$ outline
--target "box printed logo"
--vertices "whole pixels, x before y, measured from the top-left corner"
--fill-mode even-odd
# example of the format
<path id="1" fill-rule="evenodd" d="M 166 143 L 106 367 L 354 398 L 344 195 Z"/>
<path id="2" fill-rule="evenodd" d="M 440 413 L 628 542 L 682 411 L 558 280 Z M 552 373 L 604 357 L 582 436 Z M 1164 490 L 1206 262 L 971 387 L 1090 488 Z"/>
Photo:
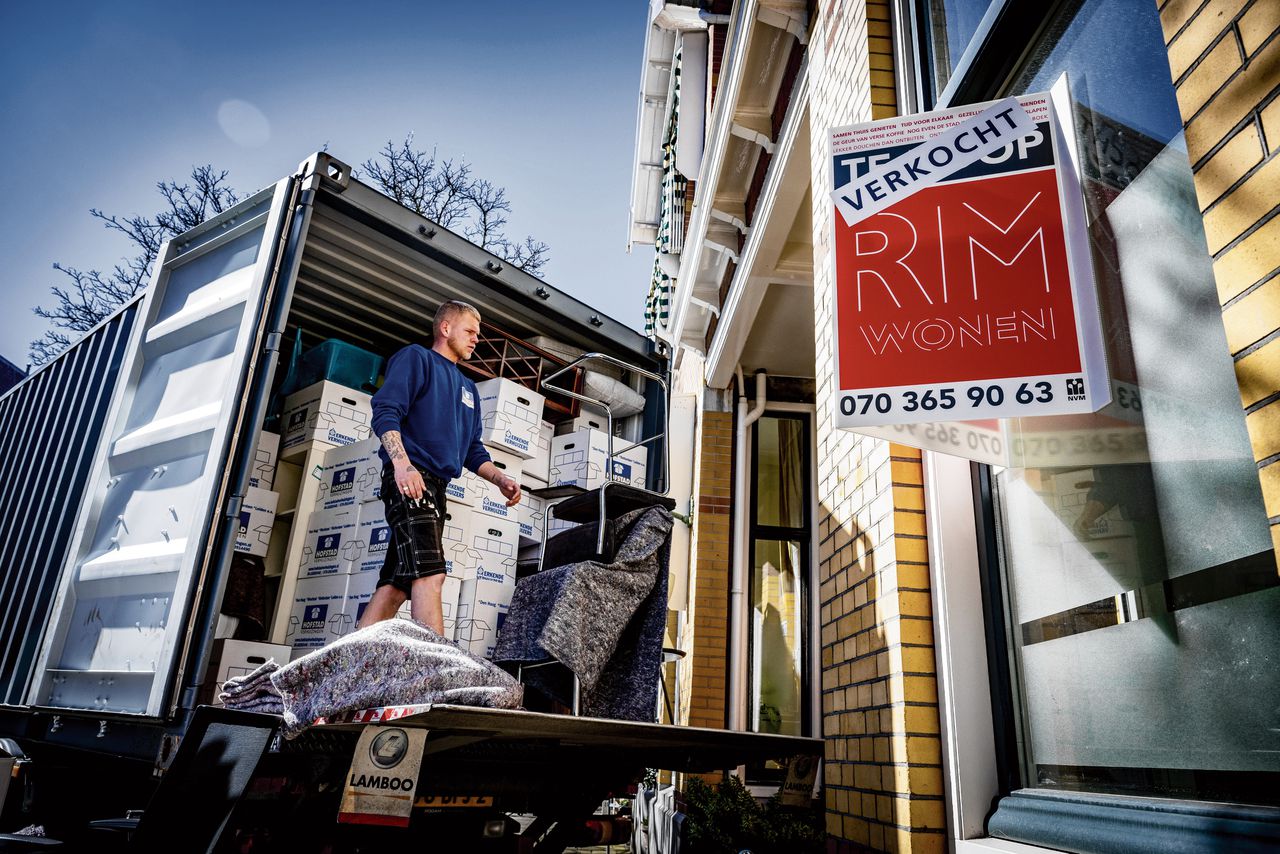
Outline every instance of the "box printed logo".
<path id="1" fill-rule="evenodd" d="M 238 537 L 243 539 L 247 537 L 251 514 L 249 510 L 242 510 L 239 514 L 239 522 Z"/>
<path id="2" fill-rule="evenodd" d="M 308 407 L 301 407 L 293 413 L 290 417 L 288 428 L 290 430 L 299 429 L 305 427 L 307 423 Z"/>
<path id="3" fill-rule="evenodd" d="M 390 526 L 381 526 L 373 529 L 370 535 L 369 554 L 385 552 L 389 545 L 391 529 Z"/>
<path id="4" fill-rule="evenodd" d="M 341 534 L 333 533 L 335 534 L 325 534 L 318 537 L 315 552 L 316 559 L 320 560 L 337 558 L 341 542 Z"/>
<path id="5" fill-rule="evenodd" d="M 349 493 L 353 490 L 355 482 L 355 466 L 335 470 L 332 477 L 330 488 L 330 496 L 335 497 L 341 494 Z"/>
<path id="6" fill-rule="evenodd" d="M 302 625 L 302 631 L 308 633 L 323 631 L 327 620 L 328 604 L 307 605 L 304 610 Z"/>

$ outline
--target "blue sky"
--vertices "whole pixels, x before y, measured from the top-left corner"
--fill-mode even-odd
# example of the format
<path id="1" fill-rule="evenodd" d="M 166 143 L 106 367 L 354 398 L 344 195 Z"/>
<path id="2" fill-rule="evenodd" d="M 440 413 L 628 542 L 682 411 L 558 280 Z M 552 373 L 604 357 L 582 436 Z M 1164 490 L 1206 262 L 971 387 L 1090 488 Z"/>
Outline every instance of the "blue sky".
<path id="1" fill-rule="evenodd" d="M 30 307 L 49 301 L 49 286 L 62 283 L 51 262 L 108 269 L 132 248 L 89 216 L 91 206 L 117 214 L 152 213 L 160 207 L 155 181 L 186 176 L 193 165 L 207 163 L 229 170 L 231 185 L 243 194 L 277 180 L 325 143 L 338 158 L 359 164 L 387 141 L 414 132 L 416 143 L 471 162 L 475 173 L 506 187 L 515 212 L 507 230 L 513 238 L 531 234 L 552 247 L 547 281 L 638 329 L 653 256 L 647 246 L 625 251 L 634 124 L 647 3 L 485 2 L 248 3 L 236 1 L 213 4 L 143 3 L 6 4 L 0 14 L 8 39 L 0 60 L 0 151 L 4 152 L 6 197 L 0 214 L 0 354 L 24 366 L 29 342 L 45 328 Z M 248 121 L 218 122 L 238 110 Z"/>

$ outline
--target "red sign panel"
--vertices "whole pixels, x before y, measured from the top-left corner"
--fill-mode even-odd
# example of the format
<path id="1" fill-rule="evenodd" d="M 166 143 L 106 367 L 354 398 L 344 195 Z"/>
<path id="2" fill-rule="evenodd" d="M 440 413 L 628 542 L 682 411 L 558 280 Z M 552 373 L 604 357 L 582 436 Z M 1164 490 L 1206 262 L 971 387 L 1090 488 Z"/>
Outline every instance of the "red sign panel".
<path id="1" fill-rule="evenodd" d="M 1063 180 L 1062 140 L 1047 96 L 1028 96 L 999 103 L 840 128 L 832 131 L 837 377 L 837 424 L 846 427 L 1092 412 L 1108 401 L 1096 304 L 1077 184 Z"/>

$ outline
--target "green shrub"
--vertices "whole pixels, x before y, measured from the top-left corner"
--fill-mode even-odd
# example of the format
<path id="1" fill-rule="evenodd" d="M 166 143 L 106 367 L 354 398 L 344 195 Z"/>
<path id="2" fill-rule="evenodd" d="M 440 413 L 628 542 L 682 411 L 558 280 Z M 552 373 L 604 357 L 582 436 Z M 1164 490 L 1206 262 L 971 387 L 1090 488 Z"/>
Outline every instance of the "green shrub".
<path id="1" fill-rule="evenodd" d="M 698 778 L 689 779 L 684 794 L 686 808 L 685 832 L 690 854 L 736 854 L 745 850 L 755 854 L 817 854 L 824 850 L 825 832 L 821 811 L 810 807 L 801 808 L 783 807 L 775 795 L 762 807 L 737 777 L 731 776 L 713 788 Z"/>

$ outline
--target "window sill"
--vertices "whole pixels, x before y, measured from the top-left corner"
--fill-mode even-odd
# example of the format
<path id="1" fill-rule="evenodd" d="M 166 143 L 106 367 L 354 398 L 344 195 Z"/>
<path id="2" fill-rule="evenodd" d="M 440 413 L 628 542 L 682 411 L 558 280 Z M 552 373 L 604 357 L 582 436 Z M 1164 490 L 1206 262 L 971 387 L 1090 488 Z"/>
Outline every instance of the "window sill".
<path id="1" fill-rule="evenodd" d="M 988 832 L 999 839 L 1069 851 L 1113 852 L 1274 851 L 1280 848 L 1280 810 L 1264 807 L 1104 795 L 1045 790 L 1019 790 L 1002 799 L 987 824 Z"/>

